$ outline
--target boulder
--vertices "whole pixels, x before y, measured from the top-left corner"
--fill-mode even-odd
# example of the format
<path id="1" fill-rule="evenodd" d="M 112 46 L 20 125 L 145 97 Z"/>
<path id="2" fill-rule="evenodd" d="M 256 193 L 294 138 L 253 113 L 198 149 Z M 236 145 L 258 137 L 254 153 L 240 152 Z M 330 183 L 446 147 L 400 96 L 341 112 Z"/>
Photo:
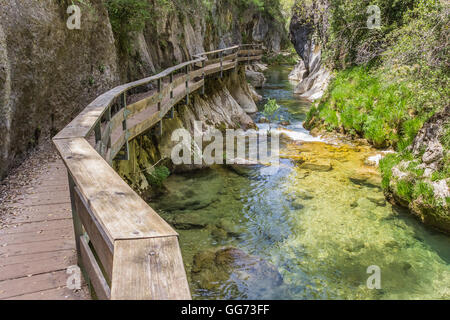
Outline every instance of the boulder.
<path id="1" fill-rule="evenodd" d="M 254 88 L 261 88 L 264 84 L 266 80 L 265 76 L 262 73 L 251 70 L 246 70 L 246 75 L 247 79 Z"/>
<path id="2" fill-rule="evenodd" d="M 275 266 L 261 258 L 248 254 L 240 249 L 232 247 L 223 247 L 218 249 L 212 249 L 199 252 L 194 256 L 191 274 L 192 279 L 200 288 L 209 290 L 220 291 L 225 290 L 230 291 L 234 291 L 234 295 L 243 295 L 249 299 L 260 295 L 255 295 L 256 291 L 265 290 L 272 290 L 283 283 L 283 278 Z"/>
<path id="3" fill-rule="evenodd" d="M 300 60 L 299 62 L 290 73 L 288 77 L 290 79 L 288 80 L 298 81 L 302 81 L 307 72 L 305 65 L 303 60 Z"/>

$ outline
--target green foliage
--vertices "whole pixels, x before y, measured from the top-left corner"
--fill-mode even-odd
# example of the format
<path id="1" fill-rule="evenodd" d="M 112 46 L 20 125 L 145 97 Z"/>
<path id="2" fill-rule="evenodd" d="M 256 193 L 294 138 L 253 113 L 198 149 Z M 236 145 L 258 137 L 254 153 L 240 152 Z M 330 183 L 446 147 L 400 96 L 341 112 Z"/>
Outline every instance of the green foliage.
<path id="1" fill-rule="evenodd" d="M 106 6 L 108 10 L 109 16 L 113 31 L 118 37 L 122 49 L 127 49 L 128 41 L 127 41 L 129 32 L 141 31 L 145 27 L 145 23 L 150 17 L 150 6 L 148 0 L 106 0 Z"/>
<path id="2" fill-rule="evenodd" d="M 415 199 L 419 198 L 421 195 L 423 198 L 424 202 L 431 205 L 435 205 L 434 191 L 431 185 L 425 182 L 421 181 L 417 183 L 414 186 L 412 197 Z"/>
<path id="3" fill-rule="evenodd" d="M 145 174 L 146 178 L 150 185 L 158 187 L 161 187 L 164 180 L 168 178 L 170 174 L 170 170 L 165 166 L 161 165 L 153 169 L 153 171 L 149 173 Z"/>
<path id="4" fill-rule="evenodd" d="M 268 119 L 269 123 L 269 133 L 271 129 L 271 122 L 273 122 L 276 118 L 276 114 L 280 107 L 275 99 L 269 99 L 267 103 L 266 103 L 262 112 L 264 116 Z"/>
<path id="5" fill-rule="evenodd" d="M 389 154 L 380 160 L 379 167 L 381 172 L 382 178 L 382 185 L 383 189 L 388 190 L 391 177 L 392 177 L 392 168 L 396 165 L 401 161 L 401 157 L 400 157 L 396 154 Z"/>
<path id="6" fill-rule="evenodd" d="M 286 52 L 276 54 L 272 54 L 264 55 L 262 61 L 267 64 L 270 65 L 295 65 L 299 62 L 299 57 L 294 48 L 291 44 L 286 51 Z"/>
<path id="7" fill-rule="evenodd" d="M 450 122 L 449 122 L 444 125 L 444 132 L 442 136 L 441 137 L 440 141 L 442 144 L 445 150 L 450 150 Z"/>
<path id="8" fill-rule="evenodd" d="M 413 197 L 414 190 L 414 186 L 410 181 L 404 180 L 399 180 L 397 183 L 397 194 L 401 197 L 409 202 L 412 201 Z"/>
<path id="9" fill-rule="evenodd" d="M 421 110 L 422 106 L 410 88 L 407 83 L 391 83 L 383 81 L 383 74 L 376 72 L 372 72 L 368 69 L 363 67 L 355 67 L 338 73 L 323 99 L 319 102 L 317 107 L 311 108 L 307 117 L 307 121 L 315 116 L 319 117 L 330 130 L 342 127 L 346 132 L 355 134 L 366 138 L 376 146 L 380 147 L 395 146 L 402 150 L 411 143 L 429 115 Z M 421 112 L 420 116 L 414 115 Z"/>

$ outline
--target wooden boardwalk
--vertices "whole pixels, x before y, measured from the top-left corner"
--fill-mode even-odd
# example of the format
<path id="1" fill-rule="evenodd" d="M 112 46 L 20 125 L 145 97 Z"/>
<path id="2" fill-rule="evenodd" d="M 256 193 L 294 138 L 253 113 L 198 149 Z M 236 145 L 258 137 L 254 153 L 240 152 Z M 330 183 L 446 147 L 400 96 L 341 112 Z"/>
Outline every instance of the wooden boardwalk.
<path id="1" fill-rule="evenodd" d="M 163 117 L 179 102 L 204 85 L 204 76 L 235 69 L 240 61 L 257 60 L 262 56 L 250 56 L 251 52 L 259 54 L 259 50 L 240 50 L 246 57 L 239 57 L 238 52 L 223 58 L 222 53 L 230 49 L 240 49 L 236 46 L 207 53 L 212 54 L 220 53 L 220 58 L 211 60 L 200 69 L 189 71 L 189 67 L 205 60 L 201 58 L 170 68 L 155 76 L 117 87 L 99 97 L 53 139 L 64 162 L 60 158 L 54 146 L 49 143 L 44 144 L 5 179 L 0 186 L 0 299 L 91 299 L 85 282 L 78 290 L 69 289 L 66 284 L 70 276 L 66 269 L 81 263 L 100 299 L 189 299 L 190 295 L 179 246 L 177 233 L 144 202 L 108 165 L 127 142 L 158 123 L 162 124 Z M 152 90 L 145 93 L 127 96 L 126 91 L 154 80 L 158 81 L 158 91 Z M 120 93 L 124 99 L 127 112 L 121 111 L 111 117 L 111 104 Z M 186 74 L 179 76 L 171 74 L 182 67 L 186 67 Z M 71 190 L 69 187 L 67 169 L 71 172 Z M 73 220 L 70 191 L 75 208 Z M 75 241 L 74 223 L 77 228 L 77 241 Z M 170 83 L 164 82 L 166 76 L 170 76 Z M 77 257 L 76 244 L 82 257 Z M 102 118 L 105 114 L 107 119 L 102 125 Z M 131 104 L 126 107 L 127 99 Z"/>
<path id="2" fill-rule="evenodd" d="M 1 223 L 0 230 L 0 299 L 56 299 L 60 300 L 89 299 L 88 291 L 84 283 L 81 290 L 72 290 L 67 288 L 66 283 L 69 276 L 66 272 L 68 267 L 77 264 L 71 209 L 66 168 L 58 156 L 52 145 L 48 144 L 33 154 L 18 168 L 3 183 L 3 188 L 5 193 L 10 191 L 14 193 L 7 198 L 2 198 L 0 206 L 2 214 L 0 218 Z M 19 174 L 27 171 L 33 166 L 37 169 L 25 174 Z"/>

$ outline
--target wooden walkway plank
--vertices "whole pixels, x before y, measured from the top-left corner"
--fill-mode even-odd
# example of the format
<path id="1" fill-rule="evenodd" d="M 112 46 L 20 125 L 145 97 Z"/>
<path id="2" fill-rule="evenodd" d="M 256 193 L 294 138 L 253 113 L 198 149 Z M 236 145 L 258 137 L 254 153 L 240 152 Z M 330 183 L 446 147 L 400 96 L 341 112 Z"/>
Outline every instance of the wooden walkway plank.
<path id="1" fill-rule="evenodd" d="M 58 271 L 50 272 L 42 274 L 34 275 L 28 277 L 24 277 L 10 280 L 0 281 L 0 299 L 10 298 L 26 294 L 36 293 L 42 291 L 46 290 L 66 287 L 68 276 L 65 269 Z"/>
<path id="2" fill-rule="evenodd" d="M 0 266 L 0 281 L 8 280 L 26 277 L 33 275 L 53 272 L 59 270 L 66 270 L 68 266 L 77 264 L 75 250 L 71 248 L 71 250 L 56 251 L 44 253 L 31 254 L 29 255 L 16 256 L 16 263 L 3 266 Z M 35 259 L 30 259 L 31 257 Z"/>

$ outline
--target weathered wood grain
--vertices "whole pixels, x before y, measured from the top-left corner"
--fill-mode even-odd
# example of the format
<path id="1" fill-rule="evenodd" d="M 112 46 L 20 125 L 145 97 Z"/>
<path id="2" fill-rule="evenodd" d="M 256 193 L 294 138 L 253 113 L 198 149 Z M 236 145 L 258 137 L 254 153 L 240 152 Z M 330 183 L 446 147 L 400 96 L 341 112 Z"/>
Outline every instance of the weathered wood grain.
<path id="1" fill-rule="evenodd" d="M 115 254 L 113 272 L 113 280 L 111 290 L 111 298 L 114 299 L 146 300 L 191 299 L 189 288 L 178 243 L 177 237 L 161 237 L 148 239 L 130 240 L 127 241 L 119 240 L 115 242 Z"/>
<path id="2" fill-rule="evenodd" d="M 112 273 L 113 257 L 113 244 L 112 240 L 106 234 L 102 227 L 88 207 L 87 203 L 82 198 L 76 186 L 74 194 L 76 209 L 77 213 L 79 216 L 83 226 L 86 231 L 93 246 L 103 266 L 105 271 L 111 280 Z"/>
<path id="3" fill-rule="evenodd" d="M 161 236 L 178 235 L 175 231 L 151 208 L 128 185 L 89 144 L 85 139 L 80 138 L 74 139 L 59 139 L 54 142 L 62 158 L 72 175 L 76 185 L 105 232 L 112 239 L 128 239 Z"/>
<path id="4" fill-rule="evenodd" d="M 111 294 L 110 289 L 106 280 L 103 275 L 101 270 L 87 242 L 84 237 L 80 237 L 80 246 L 81 254 L 83 265 L 88 276 L 89 280 L 94 288 L 95 293 L 98 299 L 103 300 L 108 300 L 111 298 Z"/>

